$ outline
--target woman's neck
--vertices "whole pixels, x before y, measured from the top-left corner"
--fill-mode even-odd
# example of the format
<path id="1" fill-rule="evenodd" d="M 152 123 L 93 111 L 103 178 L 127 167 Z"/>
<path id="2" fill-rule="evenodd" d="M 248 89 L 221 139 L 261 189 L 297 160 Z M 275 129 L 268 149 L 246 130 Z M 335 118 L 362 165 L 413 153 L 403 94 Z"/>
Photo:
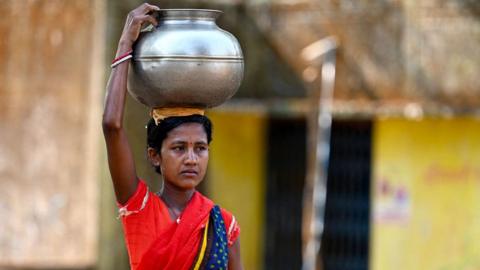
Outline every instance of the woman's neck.
<path id="1" fill-rule="evenodd" d="M 174 211 L 183 211 L 183 210 L 189 202 L 195 191 L 195 189 L 183 190 L 173 187 L 167 183 L 165 181 L 164 186 L 162 191 L 160 194 L 161 197 L 170 209 Z"/>

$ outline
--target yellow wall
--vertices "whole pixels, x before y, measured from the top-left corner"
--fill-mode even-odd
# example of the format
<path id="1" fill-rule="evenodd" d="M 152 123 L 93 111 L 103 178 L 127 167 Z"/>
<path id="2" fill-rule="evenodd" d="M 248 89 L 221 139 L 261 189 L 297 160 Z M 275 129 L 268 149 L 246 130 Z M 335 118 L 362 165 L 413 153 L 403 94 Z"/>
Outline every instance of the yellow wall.
<path id="1" fill-rule="evenodd" d="M 265 117 L 257 113 L 221 112 L 211 112 L 209 116 L 214 124 L 213 139 L 211 147 L 207 189 L 209 190 L 209 197 L 217 203 L 232 212 L 238 220 L 241 227 L 241 254 L 245 269 L 253 270 L 262 268 L 263 258 L 263 244 L 265 188 Z"/>
<path id="2" fill-rule="evenodd" d="M 377 270 L 418 270 L 439 269 L 443 270 L 480 269 L 480 120 L 471 118 L 458 118 L 454 119 L 427 119 L 420 121 L 410 121 L 402 119 L 389 119 L 376 121 L 374 133 L 374 175 L 372 187 L 373 196 L 371 246 L 371 268 Z"/>

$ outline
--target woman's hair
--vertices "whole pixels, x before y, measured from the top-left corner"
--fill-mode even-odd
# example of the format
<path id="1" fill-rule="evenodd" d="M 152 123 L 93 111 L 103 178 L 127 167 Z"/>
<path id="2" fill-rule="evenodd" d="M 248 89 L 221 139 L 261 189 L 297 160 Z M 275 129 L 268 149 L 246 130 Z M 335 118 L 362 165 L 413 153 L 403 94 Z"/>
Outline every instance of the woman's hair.
<path id="1" fill-rule="evenodd" d="M 212 140 L 212 124 L 209 118 L 205 116 L 196 114 L 195 115 L 185 116 L 179 116 L 169 117 L 164 119 L 157 125 L 152 117 L 147 124 L 147 146 L 152 148 L 159 153 L 161 151 L 161 147 L 164 140 L 167 136 L 170 131 L 179 126 L 186 123 L 198 123 L 202 125 L 206 134 L 208 145 Z M 160 174 L 160 170 L 159 166 L 155 166 L 155 171 Z"/>

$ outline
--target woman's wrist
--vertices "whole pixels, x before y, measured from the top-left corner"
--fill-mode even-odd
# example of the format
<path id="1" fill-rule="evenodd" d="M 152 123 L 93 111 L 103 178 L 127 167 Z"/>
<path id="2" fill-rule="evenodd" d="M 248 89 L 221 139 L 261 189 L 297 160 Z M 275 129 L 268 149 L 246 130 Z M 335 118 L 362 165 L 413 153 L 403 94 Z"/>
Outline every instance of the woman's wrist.
<path id="1" fill-rule="evenodd" d="M 133 51 L 131 49 L 123 54 L 117 57 L 112 61 L 111 68 L 113 68 L 122 63 L 132 58 L 133 57 L 132 55 Z"/>
<path id="2" fill-rule="evenodd" d="M 127 52 L 131 51 L 133 47 L 133 43 L 130 41 L 121 40 L 119 43 L 115 57 L 116 58 L 126 53 Z"/>
<path id="3" fill-rule="evenodd" d="M 132 52 L 133 54 L 132 46 L 133 48 L 132 43 L 124 40 L 120 40 L 115 57 L 112 62 L 111 67 L 112 68 L 113 68 L 126 61 L 132 58 Z"/>

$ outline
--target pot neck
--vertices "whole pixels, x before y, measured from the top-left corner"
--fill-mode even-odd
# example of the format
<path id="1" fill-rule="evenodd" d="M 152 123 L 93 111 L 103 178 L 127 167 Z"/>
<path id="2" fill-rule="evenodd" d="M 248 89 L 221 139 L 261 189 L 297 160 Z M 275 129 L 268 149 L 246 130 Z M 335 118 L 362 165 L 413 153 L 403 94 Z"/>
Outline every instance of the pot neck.
<path id="1" fill-rule="evenodd" d="M 218 10 L 200 9 L 164 9 L 159 11 L 159 16 L 160 20 L 167 22 L 172 21 L 195 21 L 214 22 L 220 16 L 222 12 Z"/>

